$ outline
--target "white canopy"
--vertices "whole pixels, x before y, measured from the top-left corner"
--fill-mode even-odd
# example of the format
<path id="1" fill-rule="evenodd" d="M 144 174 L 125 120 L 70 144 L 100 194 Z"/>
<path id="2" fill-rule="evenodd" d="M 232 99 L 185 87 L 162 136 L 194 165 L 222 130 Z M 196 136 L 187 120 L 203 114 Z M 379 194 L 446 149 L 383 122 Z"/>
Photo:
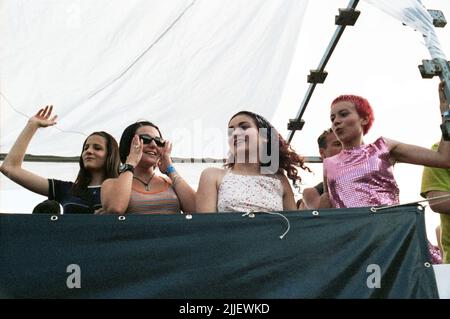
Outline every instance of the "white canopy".
<path id="1" fill-rule="evenodd" d="M 176 146 L 172 155 L 187 157 L 224 157 L 226 153 L 225 137 L 228 118 L 235 112 L 245 108 L 259 112 L 270 118 L 274 113 L 279 102 L 293 56 L 307 1 L 290 0 L 250 1 L 194 0 L 159 1 L 137 0 L 124 2 L 120 0 L 72 1 L 3 1 L 0 16 L 1 115 L 2 129 L 0 151 L 7 152 L 29 116 L 33 115 L 40 106 L 53 104 L 59 117 L 58 127 L 38 134 L 29 149 L 29 153 L 68 156 L 79 155 L 82 143 L 88 133 L 100 130 L 108 131 L 118 139 L 126 126 L 140 119 L 150 120 L 161 128 L 164 137 L 171 139 Z"/>

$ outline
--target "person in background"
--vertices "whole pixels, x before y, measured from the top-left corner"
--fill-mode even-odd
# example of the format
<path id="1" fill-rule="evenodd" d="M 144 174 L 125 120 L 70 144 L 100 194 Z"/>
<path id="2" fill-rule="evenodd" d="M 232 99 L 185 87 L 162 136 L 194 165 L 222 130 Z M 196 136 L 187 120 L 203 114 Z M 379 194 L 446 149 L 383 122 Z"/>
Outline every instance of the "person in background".
<path id="1" fill-rule="evenodd" d="M 207 168 L 202 172 L 199 183 L 196 201 L 196 212 L 264 212 L 297 210 L 292 189 L 287 179 L 291 179 L 294 184 L 301 180 L 297 168 L 307 169 L 304 165 L 304 159 L 293 150 L 270 123 L 263 116 L 247 111 L 241 111 L 232 116 L 228 125 L 228 140 L 230 157 L 224 168 Z M 262 158 L 263 150 L 267 150 L 268 158 Z"/>
<path id="2" fill-rule="evenodd" d="M 373 111 L 369 103 L 365 98 L 354 95 L 341 95 L 332 102 L 330 116 L 333 131 L 341 142 L 343 149 L 339 154 L 325 159 L 323 163 L 324 171 L 324 187 L 325 191 L 321 199 L 321 207 L 343 208 L 371 206 L 386 206 L 399 204 L 399 190 L 393 174 L 393 167 L 396 162 L 400 162 L 450 169 L 450 141 L 441 140 L 436 151 L 413 145 L 399 142 L 383 137 L 378 138 L 374 143 L 364 144 L 363 137 L 370 129 L 374 120 Z M 444 92 L 444 82 L 440 82 L 439 87 L 440 110 L 443 121 L 450 119 L 450 112 Z"/>
<path id="3" fill-rule="evenodd" d="M 373 109 L 365 98 L 354 95 L 343 95 L 338 97 L 332 102 L 330 116 L 333 131 L 342 144 L 343 150 L 338 154 L 324 160 L 324 181 L 326 192 L 321 196 L 320 208 L 342 208 L 376 206 L 390 206 L 399 204 L 399 189 L 393 174 L 393 165 L 398 162 L 450 169 L 450 143 L 442 138 L 435 151 L 421 147 L 396 141 L 383 137 L 370 144 L 365 144 L 362 137 L 368 132 L 374 121 Z M 440 103 L 440 110 L 443 122 L 450 119 L 450 112 L 447 100 L 444 93 L 444 82 L 440 82 L 438 90 Z M 435 263 L 439 263 L 439 257 L 435 248 L 428 242 L 431 261 Z"/>
<path id="4" fill-rule="evenodd" d="M 329 157 L 333 156 L 337 154 L 342 150 L 342 146 L 341 142 L 337 139 L 334 133 L 331 128 L 326 130 L 319 136 L 317 140 L 320 156 L 322 160 Z M 323 182 L 322 182 L 313 187 L 304 189 L 303 192 L 302 202 L 303 204 L 302 209 L 318 209 L 320 205 L 320 197 L 324 192 L 323 186 Z"/>
<path id="5" fill-rule="evenodd" d="M 438 238 L 438 243 L 440 243 L 442 251 L 443 263 L 450 263 L 450 169 L 435 168 L 429 167 L 424 167 L 422 176 L 421 193 L 422 197 L 429 199 L 429 205 L 432 211 L 440 214 L 440 234 Z M 432 150 L 436 151 L 438 147 L 438 142 L 432 146 Z"/>
<path id="6" fill-rule="evenodd" d="M 90 134 L 83 143 L 79 164 L 80 168 L 75 182 L 44 178 L 27 170 L 22 167 L 24 157 L 28 146 L 32 138 L 38 129 L 52 126 L 56 124 L 56 115 L 52 117 L 53 106 L 47 106 L 38 111 L 36 115 L 31 117 L 2 164 L 0 171 L 11 180 L 33 192 L 45 196 L 50 200 L 54 200 L 63 206 L 63 214 L 80 213 L 93 213 L 101 208 L 100 193 L 100 186 L 105 179 L 118 176 L 119 154 L 117 142 L 111 135 L 103 131 Z"/>
<path id="7" fill-rule="evenodd" d="M 45 200 L 35 206 L 32 212 L 32 214 L 49 214 L 56 215 L 61 214 L 61 211 L 59 203 L 53 200 Z"/>
<path id="8" fill-rule="evenodd" d="M 106 180 L 102 185 L 101 199 L 103 207 L 102 213 L 111 214 L 173 214 L 182 212 L 195 212 L 195 192 L 174 168 L 170 155 L 172 148 L 172 142 L 163 139 L 159 128 L 151 122 L 141 121 L 129 125 L 124 131 L 120 140 L 120 157 L 122 164 L 120 168 L 118 177 Z M 165 176 L 156 174 L 158 168 Z"/>

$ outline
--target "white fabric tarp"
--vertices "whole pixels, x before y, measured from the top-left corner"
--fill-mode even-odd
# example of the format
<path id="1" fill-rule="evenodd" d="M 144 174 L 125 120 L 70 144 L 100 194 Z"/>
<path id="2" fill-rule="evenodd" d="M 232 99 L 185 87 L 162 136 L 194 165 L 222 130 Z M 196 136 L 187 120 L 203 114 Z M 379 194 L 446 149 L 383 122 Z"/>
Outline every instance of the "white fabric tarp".
<path id="1" fill-rule="evenodd" d="M 133 0 L 125 2 L 121 0 L 70 0 L 50 1 L 2 0 L 0 10 L 0 93 L 1 135 L 0 152 L 7 153 L 28 118 L 35 113 L 39 106 L 53 104 L 59 117 L 58 126 L 36 136 L 29 148 L 29 153 L 68 156 L 79 155 L 82 142 L 90 132 L 100 130 L 111 132 L 118 140 L 125 126 L 142 119 L 149 120 L 160 126 L 164 137 L 172 140 L 176 146 L 172 155 L 187 157 L 226 157 L 226 123 L 233 112 L 243 109 L 255 110 L 270 118 L 277 107 L 291 63 L 307 0 L 248 0 L 244 1 L 194 0 L 161 1 Z"/>

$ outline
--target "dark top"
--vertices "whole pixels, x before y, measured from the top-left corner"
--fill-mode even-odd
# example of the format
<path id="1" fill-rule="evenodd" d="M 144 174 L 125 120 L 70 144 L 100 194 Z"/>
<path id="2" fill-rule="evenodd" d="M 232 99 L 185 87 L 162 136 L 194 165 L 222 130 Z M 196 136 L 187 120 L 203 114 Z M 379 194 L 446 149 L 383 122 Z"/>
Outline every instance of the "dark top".
<path id="1" fill-rule="evenodd" d="M 101 208 L 100 190 L 102 187 L 98 186 L 89 187 L 82 195 L 73 195 L 72 190 L 73 182 L 70 182 L 53 179 L 48 179 L 49 185 L 49 192 L 48 199 L 57 201 L 62 205 L 64 214 L 92 214 L 96 209 Z"/>
<path id="2" fill-rule="evenodd" d="M 317 190 L 317 192 L 320 194 L 318 195 L 322 195 L 324 193 L 323 182 L 320 183 L 313 187 Z"/>

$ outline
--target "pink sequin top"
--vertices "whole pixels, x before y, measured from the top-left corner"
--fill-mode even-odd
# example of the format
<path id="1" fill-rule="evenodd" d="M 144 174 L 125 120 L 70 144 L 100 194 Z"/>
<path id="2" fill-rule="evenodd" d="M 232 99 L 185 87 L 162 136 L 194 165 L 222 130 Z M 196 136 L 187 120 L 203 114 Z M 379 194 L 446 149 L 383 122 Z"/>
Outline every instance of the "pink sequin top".
<path id="1" fill-rule="evenodd" d="M 338 154 L 332 157 L 324 159 L 323 166 L 327 181 L 330 200 L 335 208 L 344 208 L 374 206 L 393 205 L 399 203 L 399 189 L 393 175 L 393 166 L 390 160 L 390 155 L 388 147 L 384 139 L 381 137 L 371 144 L 366 144 L 350 149 L 344 149 Z"/>

